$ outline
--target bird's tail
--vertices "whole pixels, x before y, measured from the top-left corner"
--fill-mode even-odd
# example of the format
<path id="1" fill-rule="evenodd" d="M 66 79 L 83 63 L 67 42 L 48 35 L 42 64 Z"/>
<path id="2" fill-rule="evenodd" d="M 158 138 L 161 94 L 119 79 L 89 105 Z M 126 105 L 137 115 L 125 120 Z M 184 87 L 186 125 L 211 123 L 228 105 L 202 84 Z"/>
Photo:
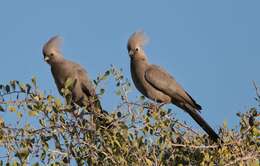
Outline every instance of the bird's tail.
<path id="1" fill-rule="evenodd" d="M 200 115 L 197 111 L 198 110 L 192 109 L 187 109 L 189 108 L 185 109 L 188 114 L 197 122 L 210 137 L 214 142 L 216 142 L 220 141 L 222 142 L 218 134 L 213 130 L 210 126 Z"/>
<path id="2" fill-rule="evenodd" d="M 101 105 L 101 103 L 99 99 L 96 99 L 95 103 L 95 107 L 99 109 L 100 113 L 103 113 L 103 109 Z"/>
<path id="3" fill-rule="evenodd" d="M 109 114 L 106 110 L 105 111 L 102 107 L 100 100 L 97 97 L 95 100 L 94 106 L 95 104 L 95 114 L 94 118 L 96 119 L 95 122 L 104 127 L 107 127 L 111 125 L 110 122 L 109 123 L 107 116 L 108 118 Z"/>
<path id="4" fill-rule="evenodd" d="M 96 97 L 94 104 L 96 109 L 98 110 L 96 112 L 100 113 L 104 115 L 108 115 L 108 112 L 102 108 L 102 106 L 100 100 Z"/>

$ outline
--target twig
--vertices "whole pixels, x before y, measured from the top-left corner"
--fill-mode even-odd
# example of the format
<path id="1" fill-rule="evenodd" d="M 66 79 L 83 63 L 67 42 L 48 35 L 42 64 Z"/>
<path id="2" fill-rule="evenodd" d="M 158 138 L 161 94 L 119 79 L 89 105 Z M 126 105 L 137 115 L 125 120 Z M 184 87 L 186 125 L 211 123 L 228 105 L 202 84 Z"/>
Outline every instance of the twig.
<path id="1" fill-rule="evenodd" d="M 198 135 L 200 134 L 195 131 L 190 127 L 184 124 L 177 121 L 174 122 L 186 129 L 197 135 Z"/>
<path id="2" fill-rule="evenodd" d="M 28 94 L 26 92 L 18 91 L 13 91 L 11 92 L 0 94 L 0 98 L 1 96 L 2 98 L 7 95 L 16 94 L 20 94 L 20 93 L 24 94 Z"/>
<path id="3" fill-rule="evenodd" d="M 125 90 L 123 86 L 122 89 L 123 87 L 123 94 L 122 99 L 125 100 L 126 103 L 129 103 L 129 101 Z M 132 112 L 132 105 L 131 104 L 127 104 L 128 108 L 128 111 L 129 113 Z"/>
<path id="4" fill-rule="evenodd" d="M 4 155 L 0 156 L 0 158 L 7 158 L 9 156 L 7 155 Z"/>
<path id="5" fill-rule="evenodd" d="M 260 154 L 255 154 L 257 155 L 250 154 L 250 155 L 243 157 L 238 158 L 231 162 L 225 165 L 226 166 L 234 165 L 235 164 L 239 162 L 240 161 L 245 161 L 253 159 L 258 159 L 259 161 L 260 155 Z"/>
<path id="6" fill-rule="evenodd" d="M 117 122 L 118 122 L 123 119 L 130 115 L 130 113 L 127 114 L 119 118 L 114 120 L 106 127 L 104 128 L 106 129 L 110 128 L 112 126 Z"/>
<path id="7" fill-rule="evenodd" d="M 184 147 L 198 149 L 213 149 L 221 147 L 218 145 L 207 145 L 209 146 L 203 145 L 198 146 L 194 145 L 179 144 L 172 143 L 171 145 L 175 147 Z M 240 144 L 240 141 L 233 141 L 235 142 L 231 142 L 223 144 L 223 146 L 227 146 L 236 145 Z"/>
<path id="8" fill-rule="evenodd" d="M 0 101 L 0 104 L 4 104 L 9 105 L 10 104 L 17 105 L 21 105 L 21 104 L 33 102 L 33 100 L 31 99 L 26 99 L 22 100 L 11 101 L 13 100 L 6 101 Z"/>
<path id="9" fill-rule="evenodd" d="M 219 147 L 219 145 L 215 145 L 205 146 L 206 145 L 200 146 L 192 145 L 178 144 L 170 144 L 174 147 L 184 147 L 198 149 L 214 149 Z"/>
<path id="10" fill-rule="evenodd" d="M 57 150 L 53 150 L 49 149 L 48 151 L 52 153 L 58 154 L 66 156 L 68 156 L 68 154 Z"/>
<path id="11" fill-rule="evenodd" d="M 250 126 L 252 127 L 248 127 L 244 132 L 241 132 L 240 139 L 241 139 L 254 127 Z"/>
<path id="12" fill-rule="evenodd" d="M 254 80 L 252 81 L 256 92 L 256 94 L 258 98 L 259 99 L 260 99 L 259 88 L 257 86 L 255 81 Z"/>

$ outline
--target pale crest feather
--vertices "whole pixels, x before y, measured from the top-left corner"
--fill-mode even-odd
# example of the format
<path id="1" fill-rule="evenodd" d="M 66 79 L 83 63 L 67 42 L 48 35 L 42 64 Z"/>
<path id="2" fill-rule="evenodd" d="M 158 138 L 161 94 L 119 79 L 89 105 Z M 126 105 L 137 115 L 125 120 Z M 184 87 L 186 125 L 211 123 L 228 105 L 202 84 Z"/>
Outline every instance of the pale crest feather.
<path id="1" fill-rule="evenodd" d="M 132 48 L 139 46 L 143 47 L 144 45 L 148 43 L 149 39 L 148 38 L 145 34 L 144 31 L 137 31 L 133 33 L 130 37 L 128 41 L 128 48 L 134 49 Z"/>
<path id="2" fill-rule="evenodd" d="M 43 50 L 45 52 L 51 51 L 52 50 L 59 51 L 61 45 L 63 41 L 63 39 L 59 36 L 57 35 L 49 39 L 49 41 L 44 45 Z"/>

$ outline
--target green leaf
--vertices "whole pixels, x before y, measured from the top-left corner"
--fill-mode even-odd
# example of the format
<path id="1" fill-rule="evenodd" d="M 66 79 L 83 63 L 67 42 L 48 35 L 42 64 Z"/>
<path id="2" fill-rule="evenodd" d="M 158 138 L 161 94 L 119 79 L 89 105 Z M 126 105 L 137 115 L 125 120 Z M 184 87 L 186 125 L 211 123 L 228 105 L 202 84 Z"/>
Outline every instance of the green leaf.
<path id="1" fill-rule="evenodd" d="M 35 111 L 32 110 L 28 112 L 28 115 L 32 117 L 37 116 L 39 114 L 37 113 L 39 112 Z"/>
<path id="2" fill-rule="evenodd" d="M 34 75 L 31 80 L 32 83 L 35 88 L 36 88 L 36 77 Z"/>
<path id="3" fill-rule="evenodd" d="M 11 165 L 12 166 L 19 166 L 19 165 L 18 161 L 14 160 Z"/>
<path id="4" fill-rule="evenodd" d="M 118 140 L 116 139 L 115 138 L 114 142 L 119 148 L 123 148 L 122 147 Z"/>
<path id="5" fill-rule="evenodd" d="M 4 108 L 0 105 L 0 110 L 1 112 L 5 112 Z"/>
<path id="6" fill-rule="evenodd" d="M 22 161 L 25 161 L 27 158 L 29 154 L 29 150 L 26 146 L 26 148 L 23 148 L 18 151 L 15 155 L 16 156 Z"/>
<path id="7" fill-rule="evenodd" d="M 16 107 L 12 106 L 8 106 L 7 110 L 9 110 L 11 112 L 15 112 L 16 111 Z"/>
<path id="8" fill-rule="evenodd" d="M 11 86 L 13 91 L 16 89 L 16 80 L 11 80 L 10 83 Z"/>
<path id="9" fill-rule="evenodd" d="M 69 164 L 69 162 L 70 162 L 68 157 L 64 157 L 62 161 L 64 162 L 62 163 Z"/>
<path id="10" fill-rule="evenodd" d="M 117 112 L 117 117 L 120 118 L 122 117 L 122 113 L 121 112 Z"/>
<path id="11" fill-rule="evenodd" d="M 65 82 L 65 89 L 71 89 L 74 85 L 76 83 L 76 79 L 73 79 L 69 77 Z"/>
<path id="12" fill-rule="evenodd" d="M 140 97 L 141 102 L 142 101 L 146 100 L 145 99 L 145 98 L 142 94 Z"/>
<path id="13" fill-rule="evenodd" d="M 121 95 L 121 91 L 120 90 L 116 90 L 116 92 L 115 92 L 117 96 L 120 96 Z"/>
<path id="14" fill-rule="evenodd" d="M 10 91 L 10 87 L 11 86 L 7 85 L 5 87 L 6 92 L 9 93 Z"/>
<path id="15" fill-rule="evenodd" d="M 56 149 L 62 150 L 61 145 L 59 139 L 57 135 L 53 134 L 53 136 L 55 144 Z"/>
<path id="16" fill-rule="evenodd" d="M 46 151 L 44 149 L 41 154 L 40 158 L 42 161 L 43 163 L 46 157 Z"/>
<path id="17" fill-rule="evenodd" d="M 17 116 L 20 120 L 23 116 L 22 112 L 18 111 L 20 112 L 17 112 Z"/>
<path id="18" fill-rule="evenodd" d="M 101 88 L 100 91 L 100 95 L 103 95 L 105 93 L 105 89 Z"/>
<path id="19" fill-rule="evenodd" d="M 149 166 L 153 166 L 153 161 L 149 160 L 151 159 L 145 158 L 146 164 Z"/>
<path id="20" fill-rule="evenodd" d="M 254 166 L 259 166 L 260 159 L 256 159 L 249 161 L 249 164 L 247 165 Z"/>
<path id="21" fill-rule="evenodd" d="M 56 107 L 60 107 L 61 105 L 61 100 L 60 99 L 56 99 L 54 102 Z"/>
<path id="22" fill-rule="evenodd" d="M 19 83 L 19 87 L 21 91 L 25 93 L 26 91 L 26 85 L 22 83 Z"/>
<path id="23" fill-rule="evenodd" d="M 94 84 L 97 85 L 98 85 L 98 82 L 95 80 L 93 80 Z"/>
<path id="24" fill-rule="evenodd" d="M 26 84 L 27 90 L 27 92 L 25 93 L 29 94 L 31 89 L 31 86 L 28 84 Z"/>
<path id="25" fill-rule="evenodd" d="M 1 116 L 0 118 L 0 126 L 3 126 L 4 124 L 4 120 Z M 0 136 L 1 138 L 3 137 L 1 136 Z M 1 132 L 0 131 L 0 133 L 1 133 Z"/>
<path id="26" fill-rule="evenodd" d="M 65 124 L 65 120 L 62 115 L 61 117 L 60 115 L 60 121 L 64 124 Z"/>
<path id="27" fill-rule="evenodd" d="M 54 97 L 50 95 L 47 96 L 47 100 L 50 104 L 52 101 L 52 100 Z"/>
<path id="28" fill-rule="evenodd" d="M 110 74 L 110 70 L 108 70 L 105 72 L 105 76 L 109 76 Z"/>
<path id="29" fill-rule="evenodd" d="M 225 119 L 223 123 L 223 128 L 227 128 L 228 124 L 227 126 L 227 120 Z"/>
<path id="30" fill-rule="evenodd" d="M 45 123 L 44 119 L 39 119 L 39 122 L 42 127 L 45 127 Z"/>
<path id="31" fill-rule="evenodd" d="M 35 162 L 37 163 L 32 164 L 32 166 L 40 166 L 39 162 Z"/>

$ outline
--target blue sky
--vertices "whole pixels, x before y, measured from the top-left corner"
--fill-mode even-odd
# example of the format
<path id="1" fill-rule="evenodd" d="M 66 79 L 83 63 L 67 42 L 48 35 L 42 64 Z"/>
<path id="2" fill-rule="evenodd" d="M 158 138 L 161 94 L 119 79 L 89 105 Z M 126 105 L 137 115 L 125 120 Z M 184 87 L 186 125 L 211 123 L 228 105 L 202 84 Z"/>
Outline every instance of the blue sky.
<path id="1" fill-rule="evenodd" d="M 260 24 L 259 20 L 260 12 L 260 1 L 244 1 L 240 0 L 220 1 L 147 1 L 140 1 L 136 0 L 128 1 L 117 0 L 113 1 L 54 1 L 50 0 L 40 1 L 27 0 L 29 1 L 0 1 L 0 33 L 1 83 L 6 83 L 13 79 L 28 82 L 32 76 L 36 76 L 41 89 L 59 97 L 48 65 L 44 63 L 41 49 L 43 44 L 52 36 L 58 34 L 64 38 L 62 49 L 65 57 L 79 63 L 86 68 L 93 80 L 100 73 L 104 72 L 112 64 L 122 69 L 126 77 L 130 79 L 129 58 L 127 54 L 126 45 L 128 38 L 134 31 L 143 29 L 150 38 L 150 42 L 145 48 L 150 62 L 160 65 L 169 71 L 177 80 L 204 108 L 202 115 L 215 129 L 226 120 L 231 127 L 238 123 L 238 119 L 234 114 L 239 111 L 244 111 L 257 104 L 254 100 L 255 92 L 251 80 L 255 80 L 260 86 L 260 74 L 259 70 L 260 56 Z M 112 79 L 105 84 L 105 88 L 111 90 L 102 98 L 103 108 L 112 109 L 117 106 L 119 99 L 110 100 L 116 96 L 112 93 L 115 89 Z M 140 94 L 134 87 L 129 98 L 134 101 Z M 176 111 L 178 117 L 194 124 L 192 120 L 186 115 Z M 170 104 L 170 108 L 178 109 Z"/>

